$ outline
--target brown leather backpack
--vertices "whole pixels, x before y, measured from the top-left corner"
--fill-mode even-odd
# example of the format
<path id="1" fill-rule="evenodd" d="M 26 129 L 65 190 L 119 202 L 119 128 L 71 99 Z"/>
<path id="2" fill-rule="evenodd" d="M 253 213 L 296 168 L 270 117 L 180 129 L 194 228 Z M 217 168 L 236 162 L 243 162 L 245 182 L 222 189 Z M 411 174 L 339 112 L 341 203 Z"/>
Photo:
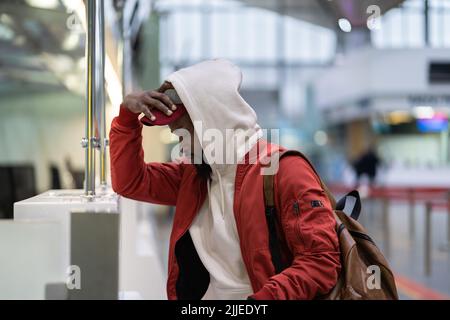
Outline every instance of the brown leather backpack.
<path id="1" fill-rule="evenodd" d="M 364 228 L 357 220 L 361 210 L 361 203 L 358 192 L 354 190 L 337 202 L 321 179 L 308 159 L 300 151 L 290 150 L 278 154 L 280 160 L 284 157 L 290 155 L 300 156 L 309 164 L 316 174 L 333 207 L 336 221 L 336 231 L 338 235 L 341 253 L 341 263 L 342 269 L 336 285 L 327 295 L 316 298 L 318 299 L 339 300 L 399 300 L 393 274 L 384 256 Z M 269 244 L 273 263 L 277 273 L 281 272 L 284 268 L 281 261 L 281 254 L 276 225 L 278 221 L 276 215 L 273 184 L 275 175 L 264 175 L 264 193 L 266 218 L 269 231 Z M 350 202 L 354 203 L 351 213 L 347 215 L 344 211 Z"/>

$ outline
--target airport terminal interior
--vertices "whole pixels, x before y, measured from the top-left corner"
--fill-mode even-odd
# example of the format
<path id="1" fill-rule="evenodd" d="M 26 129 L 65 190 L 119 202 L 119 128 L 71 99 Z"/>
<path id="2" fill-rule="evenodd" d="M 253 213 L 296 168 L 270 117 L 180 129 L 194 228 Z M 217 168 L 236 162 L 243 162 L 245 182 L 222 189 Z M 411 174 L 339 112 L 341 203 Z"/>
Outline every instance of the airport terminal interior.
<path id="1" fill-rule="evenodd" d="M 123 97 L 133 92 L 155 89 L 173 72 L 205 60 L 223 58 L 237 65 L 242 71 L 241 95 L 255 111 L 261 128 L 278 130 L 269 136 L 270 141 L 306 154 L 337 199 L 353 189 L 358 189 L 362 200 L 361 222 L 386 257 L 394 274 L 400 300 L 450 300 L 450 0 L 0 0 L 0 299 L 166 299 L 169 241 L 175 208 L 132 200 L 114 193 L 111 187 L 109 144 L 108 138 L 112 119 L 118 115 Z M 143 128 L 143 147 L 146 162 L 168 162 L 178 139 L 167 126 Z M 71 290 L 81 269 L 84 290 Z M 101 269 L 91 264 L 93 257 L 103 257 Z"/>

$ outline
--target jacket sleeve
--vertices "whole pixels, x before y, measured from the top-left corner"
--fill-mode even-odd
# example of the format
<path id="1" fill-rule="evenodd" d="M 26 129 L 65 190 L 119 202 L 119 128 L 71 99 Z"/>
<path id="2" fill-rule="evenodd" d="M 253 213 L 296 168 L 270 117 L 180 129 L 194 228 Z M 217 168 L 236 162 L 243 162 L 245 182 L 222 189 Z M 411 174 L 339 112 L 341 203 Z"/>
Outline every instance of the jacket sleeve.
<path id="1" fill-rule="evenodd" d="M 272 299 L 311 299 L 329 292 L 336 284 L 340 270 L 340 256 L 338 239 L 335 230 L 335 220 L 330 203 L 314 172 L 304 159 L 296 156 L 288 156 L 280 162 L 280 166 L 275 183 L 275 190 L 277 190 L 278 202 L 277 208 L 280 213 L 281 224 L 286 238 L 287 244 L 293 256 L 292 264 L 282 272 L 270 278 L 268 282 L 250 298 L 267 300 Z"/>
<path id="2" fill-rule="evenodd" d="M 122 196 L 136 200 L 166 205 L 175 205 L 177 198 L 182 175 L 183 165 L 176 163 L 144 163 L 144 152 L 142 146 L 142 125 L 138 119 L 138 115 L 121 106 L 119 117 L 114 118 L 111 127 L 110 138 L 111 177 L 113 190 Z"/>

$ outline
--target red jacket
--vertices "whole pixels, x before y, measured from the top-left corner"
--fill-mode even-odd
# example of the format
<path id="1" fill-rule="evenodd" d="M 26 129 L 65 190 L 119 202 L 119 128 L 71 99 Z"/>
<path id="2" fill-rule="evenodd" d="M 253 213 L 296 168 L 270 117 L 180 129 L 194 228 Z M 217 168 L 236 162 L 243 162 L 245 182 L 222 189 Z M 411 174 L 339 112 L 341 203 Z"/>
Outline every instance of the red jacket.
<path id="1" fill-rule="evenodd" d="M 235 181 L 234 211 L 242 255 L 254 293 L 252 299 L 312 299 L 328 292 L 335 286 L 340 270 L 340 253 L 331 206 L 316 176 L 305 160 L 294 156 L 288 156 L 280 161 L 279 170 L 275 182 L 276 206 L 285 241 L 282 245 L 284 258 L 289 266 L 279 274 L 275 274 L 268 243 L 268 230 L 265 217 L 263 193 L 263 177 L 260 173 L 261 164 L 238 164 Z M 120 115 L 113 120 L 110 135 L 110 145 L 112 186 L 115 192 L 127 198 L 164 205 L 177 206 L 170 239 L 168 271 L 167 293 L 169 299 L 201 299 L 209 284 L 209 275 L 200 260 L 190 237 L 188 230 L 207 195 L 206 182 L 197 176 L 195 167 L 191 164 L 175 163 L 145 163 L 143 159 L 142 138 L 141 134 L 142 126 L 135 115 L 125 109 L 121 109 Z M 268 148 L 272 150 L 283 149 L 275 145 L 268 144 Z M 312 205 L 322 202 L 323 206 Z M 266 144 L 261 139 L 259 144 Z"/>

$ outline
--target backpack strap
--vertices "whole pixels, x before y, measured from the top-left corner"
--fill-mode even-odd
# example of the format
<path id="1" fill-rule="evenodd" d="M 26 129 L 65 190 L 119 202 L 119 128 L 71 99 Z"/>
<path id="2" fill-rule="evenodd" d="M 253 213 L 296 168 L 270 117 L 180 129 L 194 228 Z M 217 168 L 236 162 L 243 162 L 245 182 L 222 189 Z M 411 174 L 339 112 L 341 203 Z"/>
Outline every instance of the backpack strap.
<path id="1" fill-rule="evenodd" d="M 295 155 L 300 157 L 304 159 L 309 165 L 314 172 L 319 181 L 321 186 L 328 198 L 332 206 L 332 209 L 336 210 L 343 211 L 355 220 L 358 220 L 362 207 L 359 193 L 356 189 L 348 193 L 337 202 L 334 197 L 326 185 L 321 179 L 319 175 L 312 164 L 309 160 L 304 154 L 299 151 L 295 150 L 287 150 L 279 154 L 280 161 L 283 156 Z M 273 181 L 267 183 L 267 188 L 269 188 L 271 182 L 273 190 Z M 266 179 L 274 180 L 274 175 L 273 175 Z M 349 209 L 347 209 L 347 204 L 350 204 Z M 272 191 L 272 195 L 275 193 Z"/>
<path id="2" fill-rule="evenodd" d="M 272 262 L 275 269 L 275 273 L 278 274 L 284 269 L 282 261 L 282 257 L 281 252 L 277 229 L 277 216 L 274 198 L 274 175 L 263 175 L 263 184 L 265 207 L 265 215 L 269 233 L 269 247 L 270 249 Z"/>
<path id="3" fill-rule="evenodd" d="M 309 160 L 304 154 L 299 151 L 295 150 L 286 150 L 281 152 L 277 153 L 271 157 L 279 155 L 279 160 L 286 156 L 293 155 L 298 156 L 302 158 L 307 162 L 314 172 L 320 183 L 320 184 L 330 201 L 333 209 L 336 207 L 336 201 L 334 197 L 327 187 L 323 182 L 312 164 Z M 274 195 L 274 183 L 275 175 L 264 175 L 263 178 L 264 197 L 265 201 L 265 206 L 275 206 Z"/>
<path id="4" fill-rule="evenodd" d="M 263 186 L 265 206 L 265 213 L 269 234 L 269 250 L 270 248 L 272 262 L 275 269 L 275 273 L 278 274 L 284 270 L 280 246 L 280 241 L 278 236 L 277 227 L 278 222 L 277 217 L 277 212 L 275 204 L 274 183 L 275 175 L 263 175 Z M 336 202 L 329 190 L 322 181 L 308 158 L 300 152 L 295 150 L 288 150 L 276 153 L 271 157 L 278 156 L 280 161 L 284 156 L 293 155 L 299 156 L 307 162 L 313 170 L 320 182 L 321 186 L 324 190 L 331 203 L 333 208 L 335 208 Z"/>
<path id="5" fill-rule="evenodd" d="M 341 211 L 342 211 L 349 215 L 352 219 L 357 220 L 358 220 L 361 210 L 361 200 L 359 194 L 357 190 L 353 190 L 346 195 L 337 202 L 335 209 Z M 351 208 L 350 213 L 347 213 L 346 211 L 347 204 L 351 202 L 354 202 L 350 204 Z"/>

